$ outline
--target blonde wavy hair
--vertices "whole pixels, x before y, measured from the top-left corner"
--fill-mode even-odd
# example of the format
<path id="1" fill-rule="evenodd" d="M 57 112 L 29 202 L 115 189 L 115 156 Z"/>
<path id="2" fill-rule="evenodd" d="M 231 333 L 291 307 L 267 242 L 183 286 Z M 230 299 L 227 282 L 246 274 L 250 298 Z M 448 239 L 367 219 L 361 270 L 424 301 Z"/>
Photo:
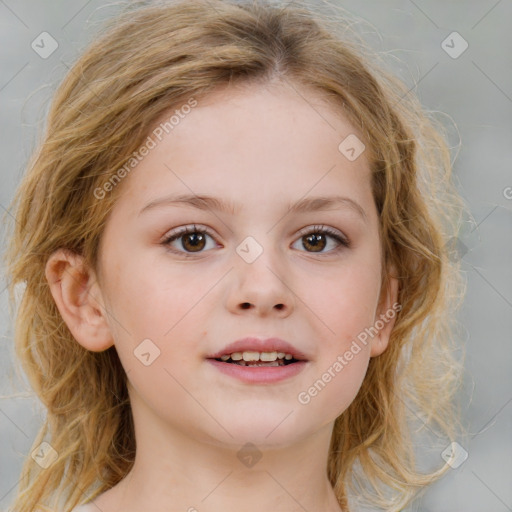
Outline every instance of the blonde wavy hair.
<path id="1" fill-rule="evenodd" d="M 42 140 L 34 153 L 9 208 L 14 218 L 5 255 L 10 302 L 15 308 L 14 337 L 16 356 L 47 413 L 32 450 L 46 440 L 59 456 L 46 470 L 26 457 L 13 506 L 15 512 L 70 509 L 116 485 L 131 470 L 135 455 L 135 436 L 125 374 L 114 346 L 102 352 L 88 351 L 74 340 L 55 304 L 45 277 L 45 264 L 53 252 L 61 247 L 82 255 L 91 268 L 97 269 L 99 243 L 109 214 L 123 188 L 120 184 L 99 202 L 93 192 L 113 176 L 142 144 L 157 119 L 192 96 L 200 100 L 222 85 L 279 81 L 308 86 L 339 107 L 365 137 L 372 171 L 372 189 L 379 215 L 383 254 L 382 291 L 386 290 L 391 267 L 399 281 L 398 300 L 400 307 L 386 352 L 371 359 L 362 387 L 352 404 L 335 421 L 326 471 L 342 509 L 349 511 L 351 495 L 362 495 L 370 505 L 397 512 L 448 469 L 441 459 L 434 470 L 420 471 L 415 453 L 414 422 L 430 429 L 447 445 L 460 430 L 456 397 L 461 380 L 462 361 L 455 356 L 458 323 L 454 314 L 462 302 L 465 286 L 453 249 L 465 205 L 452 181 L 450 155 L 443 126 L 419 104 L 407 87 L 389 72 L 379 56 L 368 51 L 346 15 L 327 14 L 303 5 L 272 5 L 263 1 L 248 3 L 219 0 L 134 3 L 114 18 L 77 60 L 55 93 Z"/>

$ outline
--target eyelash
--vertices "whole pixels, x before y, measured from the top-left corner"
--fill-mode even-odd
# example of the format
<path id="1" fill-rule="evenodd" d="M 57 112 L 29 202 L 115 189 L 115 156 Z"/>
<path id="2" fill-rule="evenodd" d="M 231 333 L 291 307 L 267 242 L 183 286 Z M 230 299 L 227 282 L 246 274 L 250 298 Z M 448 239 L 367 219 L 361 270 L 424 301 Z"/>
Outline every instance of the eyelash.
<path id="1" fill-rule="evenodd" d="M 337 241 L 340 245 L 336 248 L 326 253 L 318 253 L 305 251 L 311 254 L 317 254 L 321 256 L 328 256 L 337 253 L 346 248 L 350 248 L 351 244 L 350 240 L 331 228 L 321 225 L 316 225 L 310 228 L 304 228 L 299 233 L 299 238 L 312 234 L 324 234 L 328 235 Z M 194 253 L 182 251 L 178 251 L 169 247 L 170 243 L 187 234 L 195 233 L 208 234 L 213 240 L 214 237 L 210 230 L 203 226 L 199 226 L 199 229 L 195 224 L 179 228 L 165 237 L 161 244 L 167 247 L 169 251 L 188 257 L 192 257 L 204 251 Z"/>

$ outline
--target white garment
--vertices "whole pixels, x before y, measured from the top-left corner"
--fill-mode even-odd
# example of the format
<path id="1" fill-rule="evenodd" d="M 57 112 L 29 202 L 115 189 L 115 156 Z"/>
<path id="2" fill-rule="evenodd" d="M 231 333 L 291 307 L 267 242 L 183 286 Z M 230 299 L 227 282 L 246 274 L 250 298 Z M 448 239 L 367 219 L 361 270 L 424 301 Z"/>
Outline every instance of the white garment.
<path id="1" fill-rule="evenodd" d="M 99 512 L 99 508 L 94 506 L 94 505 L 87 503 L 74 508 L 71 512 Z"/>

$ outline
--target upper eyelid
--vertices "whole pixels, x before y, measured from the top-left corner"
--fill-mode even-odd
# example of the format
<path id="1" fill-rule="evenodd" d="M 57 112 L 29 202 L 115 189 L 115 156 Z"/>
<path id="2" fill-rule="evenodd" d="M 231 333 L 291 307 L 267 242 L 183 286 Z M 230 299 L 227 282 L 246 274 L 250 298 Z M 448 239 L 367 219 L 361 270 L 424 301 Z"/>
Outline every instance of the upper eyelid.
<path id="1" fill-rule="evenodd" d="M 213 231 L 209 228 L 203 225 L 193 223 L 195 224 L 189 224 L 180 226 L 169 231 L 163 235 L 162 240 L 164 241 L 169 239 L 169 238 L 181 236 L 188 232 L 203 231 L 205 232 L 213 238 Z"/>
<path id="2" fill-rule="evenodd" d="M 298 232 L 300 234 L 307 234 L 311 232 L 318 231 L 331 231 L 335 232 L 340 236 L 347 239 L 346 235 L 340 230 L 331 226 L 323 224 L 313 224 L 315 225 L 310 225 L 300 229 Z M 331 233 L 326 233 L 329 234 Z"/>

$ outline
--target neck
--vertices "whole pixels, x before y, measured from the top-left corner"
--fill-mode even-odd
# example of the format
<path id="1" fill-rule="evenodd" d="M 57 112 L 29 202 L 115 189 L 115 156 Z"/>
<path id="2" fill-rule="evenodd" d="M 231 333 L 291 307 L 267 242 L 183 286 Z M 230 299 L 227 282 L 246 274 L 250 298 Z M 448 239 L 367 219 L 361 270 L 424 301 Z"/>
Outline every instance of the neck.
<path id="1" fill-rule="evenodd" d="M 197 440 L 197 436 L 171 429 L 169 425 L 156 422 L 149 426 L 147 421 L 139 425 L 135 419 L 135 427 L 137 435 L 137 455 L 132 469 L 121 482 L 95 499 L 94 503 L 104 512 L 139 512 L 145 510 L 164 512 L 175 510 L 190 512 L 224 512 L 228 510 L 243 510 L 247 512 L 259 512 L 263 510 L 285 510 L 289 512 L 342 512 L 327 476 L 327 458 L 333 423 L 329 423 L 307 437 L 287 446 L 271 447 L 263 442 L 251 444 L 239 443 L 229 445 Z"/>

